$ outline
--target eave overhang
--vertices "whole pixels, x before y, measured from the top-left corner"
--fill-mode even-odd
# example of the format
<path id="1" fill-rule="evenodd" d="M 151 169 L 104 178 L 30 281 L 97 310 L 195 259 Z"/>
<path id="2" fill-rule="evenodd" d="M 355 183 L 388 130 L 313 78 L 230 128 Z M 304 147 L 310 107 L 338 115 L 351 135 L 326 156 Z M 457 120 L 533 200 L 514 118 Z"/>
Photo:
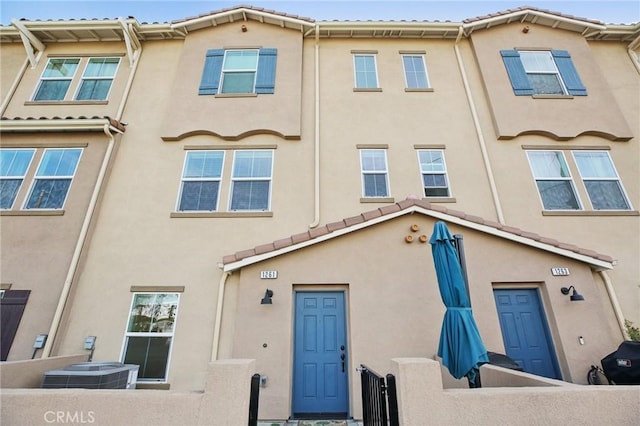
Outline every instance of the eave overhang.
<path id="1" fill-rule="evenodd" d="M 123 134 L 125 131 L 125 125 L 118 121 L 109 117 L 95 117 L 89 118 L 79 117 L 55 118 L 26 118 L 28 119 L 16 118 L 10 119 L 4 118 L 0 120 L 0 134 L 9 133 L 30 133 L 47 132 L 51 133 L 64 132 L 104 132 L 107 128 L 110 132 Z"/>

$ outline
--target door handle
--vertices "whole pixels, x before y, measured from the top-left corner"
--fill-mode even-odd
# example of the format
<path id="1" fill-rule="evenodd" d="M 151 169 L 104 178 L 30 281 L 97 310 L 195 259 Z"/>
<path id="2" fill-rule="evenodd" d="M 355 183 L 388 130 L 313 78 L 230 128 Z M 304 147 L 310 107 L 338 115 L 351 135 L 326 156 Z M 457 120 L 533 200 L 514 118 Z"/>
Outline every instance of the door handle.
<path id="1" fill-rule="evenodd" d="M 344 374 L 345 370 L 345 355 L 343 352 L 340 356 L 341 361 L 342 359 L 341 365 L 342 363 L 342 371 Z"/>

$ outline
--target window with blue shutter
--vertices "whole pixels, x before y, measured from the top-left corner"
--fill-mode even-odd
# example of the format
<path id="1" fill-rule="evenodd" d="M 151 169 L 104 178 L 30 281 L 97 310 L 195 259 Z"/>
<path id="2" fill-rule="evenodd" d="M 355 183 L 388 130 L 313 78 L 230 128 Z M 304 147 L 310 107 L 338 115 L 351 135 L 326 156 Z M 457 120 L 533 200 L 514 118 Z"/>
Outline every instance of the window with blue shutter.
<path id="1" fill-rule="evenodd" d="M 540 94 L 545 95 L 565 95 L 586 96 L 587 92 L 567 51 L 559 50 L 522 51 L 512 50 L 501 50 L 501 55 L 515 95 L 519 96 Z"/>
<path id="2" fill-rule="evenodd" d="M 212 49 L 207 52 L 201 83 L 199 89 L 199 95 L 234 94 L 252 93 L 261 94 L 273 94 L 275 89 L 275 76 L 277 57 L 277 48 L 262 48 L 260 49 Z"/>

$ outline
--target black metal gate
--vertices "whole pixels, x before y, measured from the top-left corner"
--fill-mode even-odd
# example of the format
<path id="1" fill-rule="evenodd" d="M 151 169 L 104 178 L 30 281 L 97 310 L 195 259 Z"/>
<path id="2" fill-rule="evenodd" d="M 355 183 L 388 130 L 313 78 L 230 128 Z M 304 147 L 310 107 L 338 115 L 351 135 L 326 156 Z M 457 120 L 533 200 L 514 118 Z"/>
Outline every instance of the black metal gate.
<path id="1" fill-rule="evenodd" d="M 257 426 L 258 422 L 258 414 L 260 382 L 261 376 L 257 373 L 252 376 L 251 381 L 250 394 L 249 415 L 248 426 Z"/>
<path id="2" fill-rule="evenodd" d="M 386 379 L 379 375 L 369 368 L 361 364 L 358 370 L 361 374 L 362 395 L 363 417 L 363 422 L 364 426 L 399 426 L 396 388 L 395 377 L 391 374 L 387 374 Z"/>

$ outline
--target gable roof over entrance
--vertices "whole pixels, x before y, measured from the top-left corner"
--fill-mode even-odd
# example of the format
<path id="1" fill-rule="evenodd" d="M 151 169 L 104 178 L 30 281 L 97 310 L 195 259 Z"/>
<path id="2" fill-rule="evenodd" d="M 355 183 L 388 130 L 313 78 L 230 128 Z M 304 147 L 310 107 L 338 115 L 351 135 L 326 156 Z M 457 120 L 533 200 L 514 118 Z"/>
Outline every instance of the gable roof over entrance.
<path id="1" fill-rule="evenodd" d="M 545 237 L 513 227 L 507 226 L 459 211 L 449 209 L 418 199 L 408 198 L 403 201 L 363 213 L 359 215 L 321 226 L 314 229 L 250 249 L 241 251 L 223 258 L 223 270 L 228 273 L 249 265 L 325 241 L 405 215 L 418 213 L 424 215 L 525 245 L 586 263 L 596 270 L 612 269 L 615 264 L 614 260 L 609 256 L 550 238 Z"/>

